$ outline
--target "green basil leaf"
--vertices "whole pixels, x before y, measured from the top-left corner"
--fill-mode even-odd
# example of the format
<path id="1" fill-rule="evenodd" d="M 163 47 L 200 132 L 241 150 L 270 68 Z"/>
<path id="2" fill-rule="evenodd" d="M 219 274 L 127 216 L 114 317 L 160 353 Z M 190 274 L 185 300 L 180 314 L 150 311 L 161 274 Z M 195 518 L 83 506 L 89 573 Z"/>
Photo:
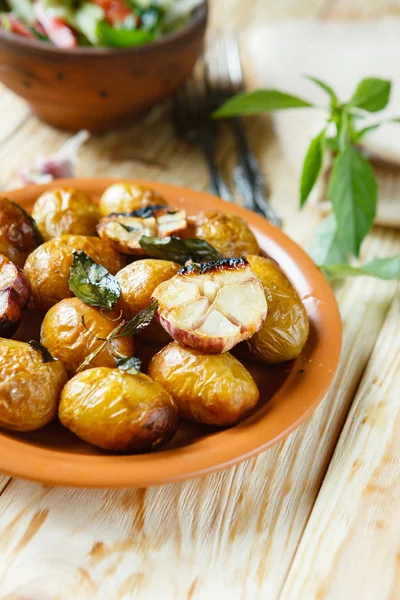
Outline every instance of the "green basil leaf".
<path id="1" fill-rule="evenodd" d="M 348 145 L 343 151 L 336 156 L 328 187 L 328 197 L 332 204 L 336 218 L 338 230 L 338 236 L 342 247 L 358 257 L 362 241 L 371 229 L 376 212 L 377 200 L 377 186 L 375 174 L 371 166 L 368 162 L 354 146 Z"/>
<path id="2" fill-rule="evenodd" d="M 54 358 L 46 347 L 40 343 L 34 340 L 32 340 L 28 342 L 32 349 L 41 353 L 43 363 L 53 362 L 59 359 Z"/>
<path id="3" fill-rule="evenodd" d="M 261 89 L 250 92 L 243 92 L 238 94 L 229 100 L 215 111 L 212 115 L 213 118 L 220 118 L 247 115 L 251 115 L 278 110 L 297 108 L 303 108 L 312 107 L 313 105 L 307 101 L 292 95 L 281 92 L 277 90 L 265 90 Z"/>
<path id="4" fill-rule="evenodd" d="M 113 339 L 135 335 L 138 333 L 150 324 L 156 312 L 158 306 L 158 302 L 156 301 L 151 303 L 148 307 L 136 315 L 133 319 L 126 323 L 125 327 L 120 331 L 113 336 Z"/>
<path id="5" fill-rule="evenodd" d="M 154 40 L 154 33 L 150 31 L 141 29 L 132 30 L 112 27 L 102 20 L 97 25 L 96 34 L 103 45 L 111 47 L 132 47 L 142 45 L 150 42 Z"/>
<path id="6" fill-rule="evenodd" d="M 122 357 L 114 356 L 117 365 L 119 370 L 134 375 L 139 374 L 141 369 L 141 364 L 142 362 L 140 358 L 136 357 Z"/>
<path id="7" fill-rule="evenodd" d="M 310 255 L 317 265 L 339 264 L 347 262 L 348 258 L 348 252 L 342 246 L 337 234 L 337 222 L 333 213 L 321 222 L 316 231 L 310 251 Z"/>
<path id="8" fill-rule="evenodd" d="M 358 85 L 349 103 L 350 106 L 359 108 L 371 112 L 377 112 L 385 108 L 389 100 L 391 89 L 391 82 L 387 80 L 383 80 L 378 78 L 364 78 Z"/>
<path id="9" fill-rule="evenodd" d="M 393 118 L 378 122 L 380 123 L 375 123 L 365 127 L 355 132 L 354 139 L 358 143 L 364 136 L 380 127 L 382 125 L 390 123 L 400 123 L 400 118 Z"/>
<path id="10" fill-rule="evenodd" d="M 363 137 L 369 133 L 377 129 L 383 123 L 376 123 L 365 127 L 355 132 L 353 136 L 354 141 L 357 142 L 361 141 Z"/>
<path id="11" fill-rule="evenodd" d="M 313 82 L 321 88 L 330 96 L 331 102 L 331 106 L 334 107 L 339 103 L 338 97 L 336 95 L 333 89 L 327 84 L 319 79 L 309 75 L 305 75 L 306 78 Z"/>
<path id="12" fill-rule="evenodd" d="M 311 141 L 304 160 L 301 178 L 300 189 L 300 207 L 304 206 L 318 178 L 321 169 L 323 158 L 325 128 Z"/>
<path id="13" fill-rule="evenodd" d="M 385 280 L 400 279 L 400 255 L 391 257 L 376 259 L 363 265 L 356 267 L 345 264 L 320 265 L 320 267 L 327 276 L 332 279 L 337 279 L 349 276 L 370 276 Z"/>
<path id="14" fill-rule="evenodd" d="M 118 282 L 114 276 L 110 274 L 106 268 L 92 260 L 84 251 L 77 251 L 73 253 L 73 259 L 70 270 L 69 286 L 71 290 L 81 301 L 90 306 L 95 306 L 110 310 L 115 306 L 119 299 L 121 294 L 121 290 Z"/>
<path id="15" fill-rule="evenodd" d="M 204 240 L 197 238 L 190 238 L 184 239 L 174 236 L 161 238 L 146 236 L 142 236 L 138 242 L 147 255 L 151 257 L 173 261 L 184 265 L 187 261 L 192 260 L 196 262 L 206 262 L 214 260 L 220 260 L 224 257 L 214 248 Z"/>

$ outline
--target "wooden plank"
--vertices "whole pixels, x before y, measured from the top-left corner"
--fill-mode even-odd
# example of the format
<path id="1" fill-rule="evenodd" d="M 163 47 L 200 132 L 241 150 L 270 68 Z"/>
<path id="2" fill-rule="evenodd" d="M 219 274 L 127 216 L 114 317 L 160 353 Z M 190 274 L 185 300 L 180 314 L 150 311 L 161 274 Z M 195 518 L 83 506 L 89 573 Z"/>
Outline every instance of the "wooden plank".
<path id="1" fill-rule="evenodd" d="M 344 322 L 345 336 L 341 367 L 332 390 L 312 418 L 286 441 L 257 458 L 227 471 L 194 481 L 145 490 L 97 491 L 48 488 L 14 479 L 0 496 L 0 595 L 60 598 L 133 599 L 147 600 L 159 595 L 161 588 L 165 599 L 243 598 L 275 600 L 280 593 L 314 503 L 354 394 L 394 294 L 395 285 L 366 280 L 345 282 L 337 291 Z M 83 176 L 102 174 L 155 178 L 201 189 L 207 186 L 207 173 L 196 148 L 174 138 L 166 111 L 162 107 L 151 112 L 143 122 L 125 132 L 92 139 L 82 157 L 78 173 Z M 268 122 L 252 121 L 249 125 L 252 143 L 256 144 L 272 188 L 272 199 L 287 219 L 287 229 L 298 241 L 305 242 L 314 226 L 309 212 L 299 213 L 297 207 L 297 184 L 282 160 L 278 143 Z M 223 3 L 213 2 L 212 23 L 237 32 L 245 23 L 260 19 L 313 15 L 324 8 L 325 2 L 310 0 L 306 2 L 263 0 L 244 3 L 233 0 Z M 39 124 L 31 117 L 0 152 L 3 167 L 0 185 L 12 185 L 22 161 L 32 158 L 39 150 L 42 154 L 55 150 L 66 135 Z M 394 233 L 377 231 L 365 249 L 365 257 L 399 252 L 400 242 Z M 219 149 L 220 160 L 225 172 L 232 166 L 232 140 L 225 134 Z"/>
<path id="2" fill-rule="evenodd" d="M 140 594 L 141 600 L 151 599 L 160 588 L 165 598 L 222 598 L 224 594 L 233 600 L 243 597 L 277 599 L 306 524 L 355 392 L 395 292 L 395 284 L 361 279 L 344 283 L 338 291 L 345 331 L 343 354 L 339 373 L 327 398 L 308 422 L 281 444 L 257 458 L 229 470 L 198 480 L 146 490 L 98 491 L 47 488 L 13 479 L 0 498 L 0 595 L 12 594 L 17 584 L 25 585 L 24 594 L 39 589 L 41 595 L 52 594 L 54 571 L 68 593 L 90 589 L 87 597 L 128 599 Z M 385 254 L 399 250 L 400 242 L 395 234 L 377 232 L 369 242 L 368 255 Z"/>
<path id="3" fill-rule="evenodd" d="M 400 298 L 396 297 L 390 310 L 363 378 L 316 503 L 302 539 L 280 600 L 349 600 L 357 597 L 366 600 L 393 600 L 400 597 L 400 403 Z"/>

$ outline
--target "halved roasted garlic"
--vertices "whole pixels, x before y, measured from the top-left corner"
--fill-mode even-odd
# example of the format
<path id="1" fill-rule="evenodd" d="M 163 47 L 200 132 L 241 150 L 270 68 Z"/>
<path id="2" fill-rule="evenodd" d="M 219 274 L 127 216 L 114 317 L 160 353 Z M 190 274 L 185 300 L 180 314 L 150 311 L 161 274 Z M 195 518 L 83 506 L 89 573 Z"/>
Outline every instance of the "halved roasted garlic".
<path id="1" fill-rule="evenodd" d="M 118 251 L 125 254 L 141 256 L 145 254 L 139 243 L 140 239 L 143 235 L 153 237 L 164 237 L 178 234 L 187 227 L 187 219 L 186 211 L 182 210 L 176 210 L 159 206 L 149 206 L 130 213 L 114 213 L 102 219 L 97 226 L 97 232 L 100 237 L 108 239 Z"/>
<path id="2" fill-rule="evenodd" d="M 267 305 L 262 286 L 251 269 L 245 257 L 184 266 L 172 279 L 160 284 L 155 290 L 152 299 L 158 301 L 157 318 L 166 331 L 179 343 L 198 349 L 207 354 L 212 354 L 226 352 L 238 343 L 249 338 L 261 328 L 267 315 Z"/>
<path id="3" fill-rule="evenodd" d="M 24 272 L 5 256 L 0 255 L 0 337 L 11 337 L 17 329 L 20 323 L 22 316 L 22 311 L 28 302 L 30 297 L 31 289 L 29 281 Z"/>

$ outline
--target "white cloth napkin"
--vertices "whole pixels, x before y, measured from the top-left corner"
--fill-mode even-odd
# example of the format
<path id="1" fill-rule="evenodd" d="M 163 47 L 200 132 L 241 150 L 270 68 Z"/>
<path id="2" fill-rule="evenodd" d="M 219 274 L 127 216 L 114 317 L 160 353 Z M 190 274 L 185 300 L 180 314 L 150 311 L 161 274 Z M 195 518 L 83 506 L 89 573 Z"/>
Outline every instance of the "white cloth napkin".
<path id="1" fill-rule="evenodd" d="M 251 88 L 262 87 L 273 88 L 292 93 L 319 104 L 327 103 L 327 95 L 314 84 L 301 75 L 306 74 L 319 78 L 331 85 L 343 100 L 350 98 L 358 81 L 367 76 L 375 76 L 392 80 L 392 92 L 389 107 L 368 119 L 370 123 L 396 116 L 400 118 L 400 19 L 391 18 L 372 22 L 326 21 L 302 21 L 275 23 L 254 27 L 245 31 L 240 40 L 241 53 L 245 76 Z M 400 177 L 400 124 L 386 124 L 365 138 L 364 147 L 375 157 L 399 166 L 398 173 L 396 169 L 376 168 L 379 182 L 379 196 L 378 223 L 400 227 L 400 199 L 394 191 L 393 178 Z M 274 127 L 289 165 L 298 175 L 310 139 L 320 130 L 324 121 L 324 112 L 320 110 L 297 109 L 277 112 L 273 114 Z M 318 202 L 323 210 L 327 210 L 323 187 L 319 186 L 312 199 Z"/>

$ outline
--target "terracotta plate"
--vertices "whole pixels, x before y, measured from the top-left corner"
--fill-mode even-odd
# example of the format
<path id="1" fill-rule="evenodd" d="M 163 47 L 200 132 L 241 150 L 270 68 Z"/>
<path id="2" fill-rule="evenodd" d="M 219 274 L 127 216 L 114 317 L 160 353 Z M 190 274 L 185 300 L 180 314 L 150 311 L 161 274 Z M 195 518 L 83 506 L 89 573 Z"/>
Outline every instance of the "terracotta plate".
<path id="1" fill-rule="evenodd" d="M 278 262 L 299 293 L 305 305 L 311 321 L 311 332 L 304 352 L 296 361 L 279 366 L 247 365 L 259 386 L 261 398 L 256 411 L 243 422 L 233 428 L 221 431 L 182 422 L 179 432 L 169 445 L 153 454 L 116 456 L 102 452 L 82 442 L 56 422 L 41 430 L 27 434 L 0 434 L 0 472 L 49 484 L 88 487 L 139 487 L 176 481 L 198 476 L 227 467 L 260 453 L 279 441 L 300 425 L 312 412 L 325 396 L 333 380 L 338 364 L 341 346 L 341 322 L 336 302 L 328 283 L 303 250 L 281 232 L 262 218 L 238 206 L 226 203 L 211 195 L 160 183 L 141 182 L 159 191 L 172 205 L 185 207 L 191 215 L 201 210 L 216 209 L 233 212 L 247 220 L 257 237 L 262 250 Z M 76 187 L 97 197 L 114 180 L 106 179 L 66 180 L 57 184 Z M 37 196 L 52 185 L 28 187 L 8 193 L 8 197 L 30 210 Z"/>

